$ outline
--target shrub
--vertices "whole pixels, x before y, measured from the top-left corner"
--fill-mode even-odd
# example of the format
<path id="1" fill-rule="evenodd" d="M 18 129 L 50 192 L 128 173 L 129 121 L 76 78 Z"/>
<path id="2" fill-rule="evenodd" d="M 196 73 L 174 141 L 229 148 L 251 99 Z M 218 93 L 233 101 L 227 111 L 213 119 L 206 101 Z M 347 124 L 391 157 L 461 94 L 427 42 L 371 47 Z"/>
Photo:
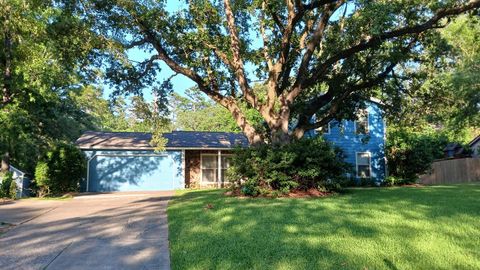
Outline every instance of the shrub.
<path id="1" fill-rule="evenodd" d="M 13 200 L 16 196 L 16 184 L 14 180 L 13 179 L 13 173 L 9 172 L 5 172 L 1 177 L 0 190 L 0 198 L 13 198 Z M 11 190 L 12 182 L 15 186 L 15 191 L 12 196 Z"/>
<path id="2" fill-rule="evenodd" d="M 10 184 L 9 188 L 9 192 L 8 197 L 12 199 L 16 199 L 17 191 L 17 186 L 16 181 L 11 181 Z"/>
<path id="3" fill-rule="evenodd" d="M 43 197 L 49 194 L 50 193 L 49 188 L 52 184 L 49 180 L 49 168 L 47 163 L 43 161 L 39 161 L 35 169 L 35 181 L 37 188 L 37 193 L 39 197 Z"/>
<path id="4" fill-rule="evenodd" d="M 38 162 L 35 171 L 35 180 L 39 190 L 39 196 L 52 195 L 57 195 L 69 192 L 73 192 L 78 190 L 80 181 L 84 178 L 85 170 L 85 157 L 83 153 L 73 145 L 65 144 L 58 144 L 50 151 L 46 155 L 42 160 Z"/>
<path id="5" fill-rule="evenodd" d="M 280 146 L 272 145 L 264 145 L 243 149 L 236 149 L 228 172 L 226 177 L 233 183 L 233 188 L 239 189 L 245 195 L 253 196 L 271 194 L 287 193 L 294 189 L 299 189 L 306 190 L 312 188 L 329 191 L 340 189 L 343 184 L 347 182 L 346 173 L 351 170 L 351 165 L 344 162 L 344 156 L 340 149 L 334 147 L 329 143 L 319 137 L 312 139 L 307 138 L 295 141 L 289 144 Z"/>
<path id="6" fill-rule="evenodd" d="M 432 130 L 420 132 L 406 129 L 391 129 L 388 134 L 386 151 L 388 162 L 389 174 L 396 179 L 395 183 L 400 184 L 415 183 L 418 179 L 419 174 L 425 173 L 430 167 L 433 161 L 443 157 L 443 150 L 448 142 L 447 136 Z"/>

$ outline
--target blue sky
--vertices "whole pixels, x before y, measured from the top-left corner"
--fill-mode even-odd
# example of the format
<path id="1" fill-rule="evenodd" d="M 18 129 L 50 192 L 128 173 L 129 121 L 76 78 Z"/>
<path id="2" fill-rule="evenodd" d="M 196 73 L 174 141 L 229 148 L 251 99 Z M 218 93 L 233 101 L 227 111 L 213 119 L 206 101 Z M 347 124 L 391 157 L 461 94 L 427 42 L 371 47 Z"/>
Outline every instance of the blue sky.
<path id="1" fill-rule="evenodd" d="M 186 89 L 193 87 L 195 83 L 187 77 L 186 77 L 178 73 L 172 80 L 173 87 L 174 91 L 178 93 L 183 94 Z M 129 51 L 129 59 L 138 61 L 142 61 L 149 58 L 150 54 L 138 49 L 133 49 Z M 167 0 L 167 10 L 170 12 L 174 12 L 186 7 L 185 1 L 173 0 Z M 158 76 L 158 81 L 160 82 L 169 77 L 173 75 L 174 73 L 167 65 L 162 62 L 158 62 L 160 63 L 161 72 Z M 111 93 L 112 93 L 112 89 L 107 85 L 103 85 L 104 91 L 103 96 L 108 99 Z M 143 93 L 144 96 L 147 101 L 152 101 L 152 95 L 150 90 L 144 90 Z"/>

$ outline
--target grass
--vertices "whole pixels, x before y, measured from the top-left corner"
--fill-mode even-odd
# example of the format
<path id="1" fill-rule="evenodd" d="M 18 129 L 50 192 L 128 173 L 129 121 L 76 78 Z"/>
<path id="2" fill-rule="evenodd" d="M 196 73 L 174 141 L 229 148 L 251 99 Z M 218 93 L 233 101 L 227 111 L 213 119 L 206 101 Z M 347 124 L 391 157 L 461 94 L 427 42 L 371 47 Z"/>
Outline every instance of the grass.
<path id="1" fill-rule="evenodd" d="M 480 185 L 452 185 L 448 186 L 359 189 L 351 189 L 345 194 L 324 198 L 296 199 L 247 199 L 225 197 L 222 190 L 182 191 L 170 203 L 168 209 L 172 269 L 480 269 Z"/>

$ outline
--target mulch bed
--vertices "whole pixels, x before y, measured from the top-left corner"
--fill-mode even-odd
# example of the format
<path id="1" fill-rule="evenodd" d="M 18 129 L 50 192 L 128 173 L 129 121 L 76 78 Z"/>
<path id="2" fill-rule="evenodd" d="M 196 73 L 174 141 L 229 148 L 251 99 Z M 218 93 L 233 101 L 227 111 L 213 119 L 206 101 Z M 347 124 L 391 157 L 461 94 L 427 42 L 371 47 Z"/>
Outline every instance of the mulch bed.
<path id="1" fill-rule="evenodd" d="M 293 190 L 289 193 L 277 197 L 282 198 L 308 198 L 323 197 L 330 196 L 336 193 L 332 192 L 323 192 L 313 188 L 306 190 Z M 225 192 L 224 195 L 229 196 L 243 198 L 272 198 L 275 196 L 269 195 L 261 195 L 253 197 L 254 196 L 247 196 L 243 194 L 242 194 L 240 190 L 236 189 L 237 190 L 229 191 Z"/>
<path id="2" fill-rule="evenodd" d="M 333 192 L 324 192 L 318 190 L 318 189 L 310 188 L 312 189 L 304 190 L 294 190 L 285 196 L 288 197 L 297 198 L 314 197 L 321 197 L 330 196 L 334 194 Z"/>
<path id="3" fill-rule="evenodd" d="M 415 183 L 416 184 L 403 184 L 398 186 L 405 187 L 418 187 L 416 188 L 421 187 L 425 187 L 424 185 Z"/>

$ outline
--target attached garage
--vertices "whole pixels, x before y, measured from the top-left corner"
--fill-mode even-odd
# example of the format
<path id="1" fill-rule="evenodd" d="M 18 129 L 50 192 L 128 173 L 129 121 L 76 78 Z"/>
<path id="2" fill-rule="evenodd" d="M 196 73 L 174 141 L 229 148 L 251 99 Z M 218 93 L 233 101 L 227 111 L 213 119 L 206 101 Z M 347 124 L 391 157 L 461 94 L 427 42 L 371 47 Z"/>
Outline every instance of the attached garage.
<path id="1" fill-rule="evenodd" d="M 126 191 L 147 191 L 170 190 L 183 188 L 182 170 L 181 163 L 181 151 L 171 151 L 160 153 L 156 153 L 152 151 L 90 151 L 89 155 L 87 179 L 85 186 L 85 190 L 91 192 Z"/>
<path id="2" fill-rule="evenodd" d="M 87 155 L 87 176 L 81 187 L 81 191 L 94 192 L 133 191 L 156 191 L 182 189 L 186 187 L 221 187 L 225 184 L 224 174 L 228 165 L 228 158 L 233 147 L 237 145 L 248 146 L 246 138 L 242 134 L 219 132 L 191 132 L 177 131 L 163 134 L 168 141 L 164 152 L 156 152 L 150 143 L 152 137 L 151 133 L 127 132 L 89 132 L 85 133 L 77 140 L 76 144 Z"/>

